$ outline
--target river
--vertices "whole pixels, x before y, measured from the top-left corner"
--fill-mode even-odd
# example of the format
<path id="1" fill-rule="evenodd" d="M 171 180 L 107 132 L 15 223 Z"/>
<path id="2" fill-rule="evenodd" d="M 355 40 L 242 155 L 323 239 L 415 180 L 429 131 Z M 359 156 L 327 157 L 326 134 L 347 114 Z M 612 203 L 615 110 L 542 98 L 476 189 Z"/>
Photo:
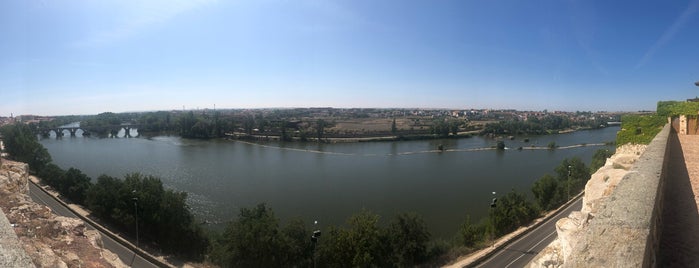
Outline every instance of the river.
<path id="1" fill-rule="evenodd" d="M 496 140 L 480 137 L 451 140 L 437 140 L 325 144 L 268 142 L 259 144 L 226 140 L 190 140 L 172 136 L 128 138 L 65 137 L 58 139 L 53 137 L 39 139 L 61 168 L 77 167 L 94 179 L 101 174 L 122 177 L 127 173 L 134 172 L 161 177 L 166 188 L 188 192 L 188 203 L 199 220 L 209 222 L 210 228 L 219 229 L 237 215 L 241 207 L 251 207 L 262 202 L 266 202 L 283 221 L 299 217 L 310 226 L 313 221 L 319 221 L 320 228 L 344 223 L 349 216 L 364 209 L 380 214 L 384 224 L 399 212 L 415 212 L 423 216 L 433 236 L 447 239 L 453 236 L 468 214 L 474 220 L 485 217 L 494 191 L 498 196 L 514 189 L 532 196 L 530 188 L 534 181 L 555 168 L 565 158 L 578 157 L 588 164 L 594 152 L 599 149 L 615 150 L 613 146 L 593 145 L 614 140 L 618 127 L 609 128 L 553 135 L 527 137 L 531 140 L 525 144 L 522 137 L 505 141 L 508 151 L 472 150 L 494 146 Z M 561 146 L 588 144 L 581 147 L 552 150 L 524 150 L 508 149 L 523 146 L 545 146 L 552 141 Z M 434 151 L 441 143 L 448 151 L 439 153 Z"/>

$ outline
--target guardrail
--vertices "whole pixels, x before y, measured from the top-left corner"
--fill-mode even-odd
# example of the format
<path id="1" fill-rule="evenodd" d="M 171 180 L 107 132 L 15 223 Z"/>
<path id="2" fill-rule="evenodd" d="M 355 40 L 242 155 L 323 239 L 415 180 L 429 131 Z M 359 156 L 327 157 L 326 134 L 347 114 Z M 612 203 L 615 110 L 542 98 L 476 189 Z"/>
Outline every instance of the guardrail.
<path id="1" fill-rule="evenodd" d="M 88 223 L 93 227 L 99 231 L 99 232 L 108 236 L 116 241 L 120 244 L 132 251 L 151 263 L 164 268 L 173 268 L 173 266 L 158 259 L 141 249 L 137 247 L 128 241 L 118 235 L 113 233 L 106 228 L 95 222 L 91 219 L 82 215 L 73 209 L 66 203 L 46 190 L 40 185 L 34 182 L 30 179 L 28 181 L 36 186 L 42 191 L 58 202 L 63 206 L 79 217 L 82 220 Z"/>
<path id="2" fill-rule="evenodd" d="M 566 260 L 565 267 L 656 267 L 658 263 L 658 256 L 664 184 L 668 162 L 670 125 L 668 123 L 648 146 L 643 154 L 619 183 L 613 192 L 602 204 L 587 228 L 573 247 L 570 257 Z"/>

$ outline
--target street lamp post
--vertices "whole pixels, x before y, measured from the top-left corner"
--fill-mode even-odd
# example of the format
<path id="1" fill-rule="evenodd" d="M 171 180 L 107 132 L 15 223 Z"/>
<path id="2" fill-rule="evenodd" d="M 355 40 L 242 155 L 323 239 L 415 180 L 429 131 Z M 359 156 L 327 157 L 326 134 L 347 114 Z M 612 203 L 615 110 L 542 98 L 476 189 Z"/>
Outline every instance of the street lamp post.
<path id="1" fill-rule="evenodd" d="M 497 199 L 498 198 L 494 197 L 493 198 L 490 205 L 490 212 L 491 212 L 489 216 L 491 224 L 491 236 L 492 244 L 493 248 L 495 244 L 495 226 L 493 216 L 494 218 L 493 212 L 492 214 L 493 209 L 497 206 Z M 495 196 L 496 192 L 492 192 L 493 196 Z"/>
<path id="2" fill-rule="evenodd" d="M 138 214 L 137 203 L 138 199 L 137 197 L 133 197 L 132 199 L 134 202 L 135 210 L 135 214 L 136 232 L 136 247 L 139 247 L 139 239 L 138 222 Z"/>
<path id="3" fill-rule="evenodd" d="M 315 268 L 316 266 L 316 261 L 315 252 L 316 246 L 318 239 L 321 235 L 321 231 L 319 229 L 315 229 L 317 230 L 314 230 L 312 236 L 311 235 L 312 248 L 313 250 L 312 255 L 313 267 Z M 317 220 L 315 221 L 314 222 L 314 226 L 317 226 L 318 222 Z"/>
<path id="4" fill-rule="evenodd" d="M 571 167 L 569 164 L 568 169 L 568 180 L 567 187 L 568 199 L 567 199 L 569 202 L 570 198 L 570 188 L 571 172 Z"/>

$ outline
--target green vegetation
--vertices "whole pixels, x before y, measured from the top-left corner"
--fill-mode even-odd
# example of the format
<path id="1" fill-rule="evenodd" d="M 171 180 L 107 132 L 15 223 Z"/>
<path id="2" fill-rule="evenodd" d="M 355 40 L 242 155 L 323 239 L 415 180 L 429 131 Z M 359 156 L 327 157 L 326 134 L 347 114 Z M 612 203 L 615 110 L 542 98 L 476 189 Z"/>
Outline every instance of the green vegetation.
<path id="1" fill-rule="evenodd" d="M 505 150 L 505 146 L 506 148 L 504 141 L 497 141 L 496 145 L 496 149 L 499 150 Z"/>
<path id="2" fill-rule="evenodd" d="M 573 121 L 567 116 L 554 115 L 550 114 L 540 118 L 532 117 L 527 121 L 518 119 L 502 121 L 487 124 L 483 130 L 481 134 L 509 135 L 521 135 L 526 134 L 541 135 L 553 133 L 557 133 L 558 131 L 573 128 L 573 127 L 594 129 L 606 126 L 608 122 L 600 117 L 598 117 L 593 120 Z M 578 113 L 581 115 L 591 116 L 591 113 Z"/>
<path id="3" fill-rule="evenodd" d="M 532 187 L 532 191 L 539 207 L 544 210 L 549 210 L 558 207 L 564 203 L 572 196 L 582 191 L 591 174 L 589 169 L 585 165 L 579 158 L 573 158 L 571 159 L 564 159 L 559 166 L 555 168 L 555 177 L 551 175 L 547 174 L 536 181 Z"/>
<path id="4" fill-rule="evenodd" d="M 99 177 L 96 184 L 92 184 L 91 178 L 73 167 L 65 171 L 51 162 L 51 158 L 46 149 L 39 143 L 35 134 L 24 124 L 5 125 L 1 130 L 7 151 L 14 160 L 28 163 L 32 173 L 37 174 L 47 183 L 72 202 L 85 206 L 92 211 L 95 216 L 128 233 L 134 234 L 137 220 L 141 236 L 158 245 L 163 251 L 195 260 L 202 260 L 209 244 L 200 226 L 194 222 L 194 218 L 186 203 L 187 193 L 164 190 L 161 180 L 156 177 L 133 174 L 128 175 L 122 180 L 103 175 Z"/>
<path id="5" fill-rule="evenodd" d="M 125 230 L 129 230 L 135 226 L 135 220 L 138 219 L 139 232 L 141 236 L 157 243 L 161 249 L 167 252 L 193 259 L 203 259 L 208 246 L 208 242 L 201 228 L 196 222 L 186 203 L 187 193 L 164 189 L 160 178 L 135 173 L 126 175 L 123 180 L 101 174 L 96 183 L 88 189 L 86 204 L 87 208 L 93 211 L 93 214 L 118 226 Z"/>
<path id="6" fill-rule="evenodd" d="M 105 136 L 114 133 L 109 133 L 114 131 L 118 131 L 118 129 L 115 130 L 114 126 L 118 126 L 128 118 L 130 114 L 117 114 L 109 112 L 104 112 L 106 113 L 101 113 L 93 117 L 90 117 L 85 120 L 81 122 L 81 127 L 83 127 L 91 132 L 101 136 Z"/>
<path id="7" fill-rule="evenodd" d="M 212 247 L 211 260 L 222 267 L 309 267 L 315 261 L 320 267 L 369 267 L 373 266 L 386 267 L 396 267 L 413 266 L 427 261 L 430 235 L 422 218 L 415 214 L 400 214 L 386 227 L 380 226 L 379 216 L 367 211 L 363 211 L 350 217 L 346 227 L 331 226 L 327 234 L 323 234 L 315 248 L 310 239 L 311 233 L 301 221 L 293 221 L 281 228 L 279 219 L 275 217 L 273 211 L 264 204 L 260 204 L 251 209 L 242 208 L 237 219 L 229 224 L 221 236 L 214 240 Z"/>
<path id="8" fill-rule="evenodd" d="M 434 121 L 431 127 L 431 133 L 439 137 L 445 138 L 450 136 L 450 134 L 454 136 L 458 136 L 458 131 L 461 126 L 466 124 L 462 120 L 443 118 L 441 118 Z"/>
<path id="9" fill-rule="evenodd" d="M 656 115 L 626 115 L 622 117 L 621 130 L 617 133 L 616 144 L 621 145 L 629 143 L 636 144 L 648 144 L 662 129 L 667 122 L 667 117 Z"/>
<path id="10" fill-rule="evenodd" d="M 32 130 L 29 126 L 22 124 L 15 124 L 13 125 L 6 125 L 0 128 L 0 133 L 2 134 L 7 153 L 12 156 L 14 160 L 24 162 L 28 164 L 31 172 L 35 174 L 42 169 L 52 161 L 51 157 L 47 150 L 39 143 L 37 138 Z"/>
<path id="11" fill-rule="evenodd" d="M 213 240 L 211 256 L 212 261 L 224 267 L 278 267 L 299 265 L 300 266 L 310 266 L 310 257 L 312 250 L 310 243 L 310 235 L 302 221 L 294 221 L 283 228 L 279 227 L 279 221 L 274 215 L 273 211 L 264 204 L 261 204 L 252 209 L 242 208 L 237 219 L 229 224 L 222 235 Z"/>
<path id="12" fill-rule="evenodd" d="M 658 101 L 657 108 L 656 112 L 658 116 L 665 117 L 673 117 L 681 115 L 692 115 L 696 116 L 699 111 L 699 102 L 670 101 Z"/>

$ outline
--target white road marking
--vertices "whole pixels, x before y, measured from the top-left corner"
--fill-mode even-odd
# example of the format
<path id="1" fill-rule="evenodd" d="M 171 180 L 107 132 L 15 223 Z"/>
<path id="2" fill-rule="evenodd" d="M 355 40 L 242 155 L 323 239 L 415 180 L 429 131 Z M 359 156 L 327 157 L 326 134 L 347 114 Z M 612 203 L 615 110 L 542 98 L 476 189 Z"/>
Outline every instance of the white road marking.
<path id="1" fill-rule="evenodd" d="M 525 252 L 529 252 L 535 248 L 541 243 L 546 240 L 552 235 L 556 234 L 556 232 L 552 232 L 552 233 L 548 235 L 543 239 L 541 240 Z M 505 266 L 505 268 L 509 267 L 511 265 L 524 256 L 528 254 L 525 253 L 520 256 Z"/>

